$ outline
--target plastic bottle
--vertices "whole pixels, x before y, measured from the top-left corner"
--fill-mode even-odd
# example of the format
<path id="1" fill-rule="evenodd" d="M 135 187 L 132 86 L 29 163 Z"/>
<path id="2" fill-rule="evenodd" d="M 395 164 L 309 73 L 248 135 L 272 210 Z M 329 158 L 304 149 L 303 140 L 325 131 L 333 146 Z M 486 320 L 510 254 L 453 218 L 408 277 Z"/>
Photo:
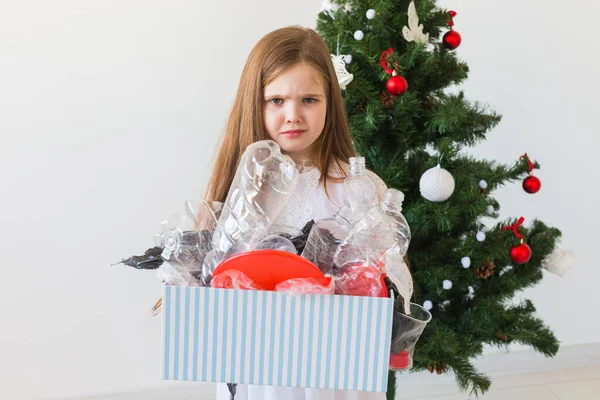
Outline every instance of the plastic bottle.
<path id="1" fill-rule="evenodd" d="M 315 223 L 309 235 L 304 249 L 301 256 L 315 264 L 325 274 L 331 273 L 334 265 L 333 257 L 341 241 L 347 236 L 351 224 L 352 210 L 348 207 L 341 207 L 337 213 L 331 218 L 323 219 Z"/>
<path id="2" fill-rule="evenodd" d="M 365 212 L 374 205 L 377 190 L 376 185 L 372 178 L 366 174 L 366 165 L 364 157 L 351 157 L 349 160 L 349 174 L 344 181 L 345 190 L 348 196 L 350 207 L 352 211 L 352 222 L 360 219 Z"/>
<path id="3" fill-rule="evenodd" d="M 298 181 L 298 172 L 292 159 L 288 156 L 282 154 L 279 145 L 270 139 L 253 143 L 247 147 L 241 159 L 212 238 L 212 250 L 205 258 L 202 270 L 202 281 L 208 285 L 214 269 L 226 258 L 234 254 L 252 250 L 268 233 L 269 228 L 295 189 Z"/>
<path id="4" fill-rule="evenodd" d="M 411 237 L 410 229 L 406 220 L 402 214 L 403 193 L 395 189 L 388 189 L 384 194 L 382 201 L 377 205 L 370 208 L 359 221 L 353 224 L 346 237 L 340 244 L 334 256 L 334 262 L 339 272 L 350 266 L 356 266 L 360 265 L 381 268 L 384 273 L 386 252 L 392 253 L 404 256 L 407 252 Z"/>

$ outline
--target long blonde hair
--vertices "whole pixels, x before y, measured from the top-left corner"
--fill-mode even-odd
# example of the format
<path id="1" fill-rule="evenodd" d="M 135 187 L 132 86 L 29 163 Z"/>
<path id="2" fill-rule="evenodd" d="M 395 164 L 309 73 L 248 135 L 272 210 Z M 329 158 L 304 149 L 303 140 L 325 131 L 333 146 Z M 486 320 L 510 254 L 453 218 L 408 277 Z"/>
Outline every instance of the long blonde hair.
<path id="1" fill-rule="evenodd" d="M 326 187 L 331 166 L 345 178 L 345 173 L 341 163 L 356 155 L 348 126 L 346 111 L 329 50 L 325 42 L 314 30 L 297 26 L 292 26 L 275 30 L 264 36 L 253 48 L 247 60 L 242 73 L 232 110 L 229 116 L 207 188 L 205 200 L 224 202 L 226 198 L 242 155 L 247 146 L 257 141 L 270 139 L 264 125 L 263 110 L 264 99 L 263 89 L 284 70 L 302 62 L 312 65 L 322 75 L 327 99 L 327 109 L 324 130 L 315 143 L 315 147 L 318 151 L 315 164 L 321 172 L 321 181 Z"/>

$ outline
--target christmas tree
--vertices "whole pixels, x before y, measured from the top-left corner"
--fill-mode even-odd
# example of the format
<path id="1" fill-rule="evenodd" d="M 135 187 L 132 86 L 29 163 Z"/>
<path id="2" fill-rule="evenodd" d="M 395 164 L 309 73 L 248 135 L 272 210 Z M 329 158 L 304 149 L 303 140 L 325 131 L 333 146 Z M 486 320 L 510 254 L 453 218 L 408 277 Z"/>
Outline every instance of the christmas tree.
<path id="1" fill-rule="evenodd" d="M 525 190 L 534 194 L 540 187 L 540 182 L 531 172 L 540 166 L 525 156 L 515 155 L 515 164 L 509 167 L 492 161 L 475 159 L 461 150 L 485 139 L 485 135 L 500 122 L 500 116 L 487 108 L 466 99 L 464 93 L 449 90 L 467 79 L 468 67 L 456 54 L 462 38 L 454 27 L 455 12 L 439 8 L 434 0 L 336 0 L 325 3 L 318 17 L 317 30 L 330 47 L 344 96 L 356 151 L 367 159 L 367 165 L 391 187 L 401 190 L 406 196 L 404 212 L 412 230 L 412 240 L 408 254 L 415 287 L 413 301 L 429 309 L 433 317 L 420 339 L 415 354 L 413 371 L 427 370 L 440 374 L 452 370 L 461 389 L 481 393 L 490 387 L 490 379 L 475 369 L 470 360 L 482 354 L 485 344 L 506 348 L 511 342 L 528 345 L 547 356 L 556 355 L 559 345 L 556 336 L 534 315 L 535 309 L 530 300 L 519 304 L 511 302 L 516 292 L 533 285 L 541 279 L 544 260 L 552 253 L 561 232 L 537 220 L 527 221 L 527 229 L 517 218 L 503 221 L 486 231 L 481 222 L 482 218 L 498 218 L 499 205 L 491 193 L 499 186 L 526 178 L 523 184 Z M 390 373 L 388 398 L 394 398 L 395 374 Z"/>

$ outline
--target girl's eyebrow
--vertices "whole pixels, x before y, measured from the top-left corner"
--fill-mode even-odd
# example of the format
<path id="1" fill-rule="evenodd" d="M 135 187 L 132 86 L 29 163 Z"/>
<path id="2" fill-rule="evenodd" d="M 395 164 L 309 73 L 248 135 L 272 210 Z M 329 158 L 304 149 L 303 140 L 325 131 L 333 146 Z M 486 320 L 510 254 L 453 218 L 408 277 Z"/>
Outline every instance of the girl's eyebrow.
<path id="1" fill-rule="evenodd" d="M 324 95 L 323 94 L 311 93 L 307 93 L 309 94 L 303 94 L 299 96 L 301 97 L 324 97 Z M 285 98 L 283 99 L 290 98 L 285 96 L 277 94 L 268 94 L 270 95 L 265 95 L 265 98 Z"/>

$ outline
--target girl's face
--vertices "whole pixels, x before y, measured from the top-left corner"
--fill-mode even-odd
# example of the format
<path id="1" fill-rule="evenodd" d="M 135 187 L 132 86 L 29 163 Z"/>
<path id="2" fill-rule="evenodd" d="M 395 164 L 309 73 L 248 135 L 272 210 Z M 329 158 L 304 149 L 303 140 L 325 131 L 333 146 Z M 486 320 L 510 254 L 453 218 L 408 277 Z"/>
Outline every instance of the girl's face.
<path id="1" fill-rule="evenodd" d="M 314 151 L 313 144 L 322 133 L 325 122 L 327 103 L 322 76 L 314 67 L 307 63 L 300 63 L 282 71 L 264 90 L 264 103 L 263 108 L 265 128 L 269 135 L 281 148 L 284 154 L 288 154 L 296 162 L 306 159 L 314 159 Z"/>

